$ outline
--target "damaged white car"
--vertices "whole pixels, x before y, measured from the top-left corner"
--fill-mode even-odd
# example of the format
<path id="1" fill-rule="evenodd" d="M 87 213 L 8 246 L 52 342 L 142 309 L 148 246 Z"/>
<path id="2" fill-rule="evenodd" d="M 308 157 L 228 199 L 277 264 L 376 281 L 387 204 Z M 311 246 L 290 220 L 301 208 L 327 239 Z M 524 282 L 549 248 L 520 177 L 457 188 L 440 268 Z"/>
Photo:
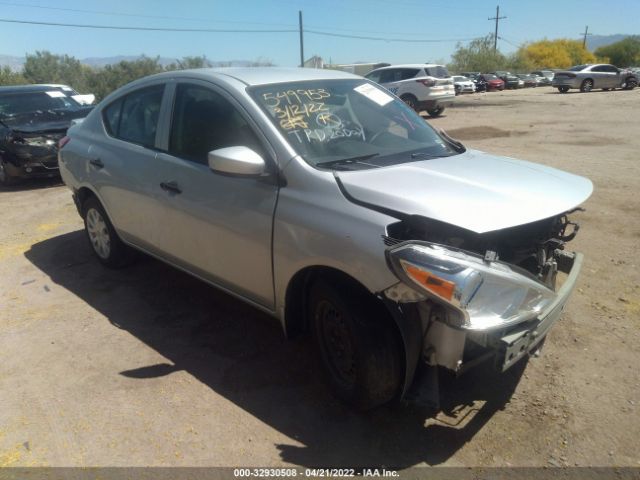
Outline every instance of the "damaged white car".
<path id="1" fill-rule="evenodd" d="M 582 263 L 582 255 L 565 249 L 579 229 L 569 218 L 593 192 L 590 180 L 545 166 L 470 150 L 432 127 L 394 95 L 361 77 L 330 70 L 261 68 L 253 69 L 229 68 L 172 72 L 141 79 L 111 94 L 62 140 L 59 158 L 62 177 L 72 191 L 92 247 L 102 264 L 121 267 L 131 260 L 134 249 L 146 252 L 242 299 L 279 319 L 287 335 L 312 332 L 331 387 L 342 400 L 366 409 L 400 398 L 418 400 L 425 371 L 449 370 L 460 374 L 481 361 L 493 361 L 501 371 L 538 349 L 568 301 Z"/>

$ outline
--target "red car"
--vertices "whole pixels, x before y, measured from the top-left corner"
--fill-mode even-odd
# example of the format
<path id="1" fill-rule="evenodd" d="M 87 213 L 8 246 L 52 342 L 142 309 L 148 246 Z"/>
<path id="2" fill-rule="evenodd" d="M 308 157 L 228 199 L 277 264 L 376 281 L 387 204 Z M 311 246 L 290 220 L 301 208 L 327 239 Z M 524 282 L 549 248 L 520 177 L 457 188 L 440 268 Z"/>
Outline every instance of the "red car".
<path id="1" fill-rule="evenodd" d="M 502 91 L 505 87 L 504 81 L 495 75 L 491 74 L 482 74 L 477 78 L 478 83 L 483 81 L 486 82 L 488 91 L 493 90 L 498 90 Z"/>

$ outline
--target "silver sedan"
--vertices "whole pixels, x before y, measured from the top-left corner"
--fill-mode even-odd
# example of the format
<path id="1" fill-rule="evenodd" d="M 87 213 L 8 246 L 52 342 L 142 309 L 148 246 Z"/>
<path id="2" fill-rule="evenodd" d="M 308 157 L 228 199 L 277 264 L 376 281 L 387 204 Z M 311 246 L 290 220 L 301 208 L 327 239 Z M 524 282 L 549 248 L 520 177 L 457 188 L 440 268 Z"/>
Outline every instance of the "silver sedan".
<path id="1" fill-rule="evenodd" d="M 590 180 L 545 166 L 466 149 L 461 143 L 436 130 L 396 96 L 362 77 L 330 70 L 261 68 L 251 69 L 228 68 L 169 72 L 138 80 L 109 95 L 60 142 L 60 171 L 84 220 L 88 243 L 99 261 L 107 267 L 122 267 L 134 259 L 134 252 L 144 252 L 189 273 L 277 318 L 287 336 L 311 332 L 329 383 L 339 398 L 364 409 L 402 398 L 437 404 L 437 372 L 441 367 L 459 374 L 490 357 L 501 371 L 538 349 L 565 306 L 577 279 L 582 255 L 563 250 L 578 230 L 566 217 L 592 193 Z M 557 288 L 556 277 L 565 279 Z"/>
<path id="2" fill-rule="evenodd" d="M 634 89 L 638 84 L 638 77 L 632 72 L 620 69 L 612 65 L 606 64 L 585 64 L 572 67 L 565 71 L 556 72 L 552 81 L 552 86 L 557 88 L 561 93 L 565 93 L 570 89 L 578 89 L 582 92 L 588 92 L 594 89 L 598 89 L 609 90 L 617 88 Z"/>

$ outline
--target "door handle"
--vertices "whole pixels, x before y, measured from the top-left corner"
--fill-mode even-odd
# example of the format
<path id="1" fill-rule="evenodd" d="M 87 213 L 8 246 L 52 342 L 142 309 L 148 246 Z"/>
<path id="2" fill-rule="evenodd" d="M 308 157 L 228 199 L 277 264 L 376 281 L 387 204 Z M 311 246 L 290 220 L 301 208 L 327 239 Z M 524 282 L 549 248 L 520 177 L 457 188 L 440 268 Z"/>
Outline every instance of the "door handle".
<path id="1" fill-rule="evenodd" d="M 98 158 L 93 158 L 89 160 L 89 163 L 93 166 L 99 169 L 103 168 L 104 166 L 103 162 Z"/>
<path id="2" fill-rule="evenodd" d="M 182 192 L 178 185 L 175 181 L 171 181 L 167 182 L 162 182 L 160 183 L 160 187 L 165 191 L 173 193 L 178 194 Z"/>

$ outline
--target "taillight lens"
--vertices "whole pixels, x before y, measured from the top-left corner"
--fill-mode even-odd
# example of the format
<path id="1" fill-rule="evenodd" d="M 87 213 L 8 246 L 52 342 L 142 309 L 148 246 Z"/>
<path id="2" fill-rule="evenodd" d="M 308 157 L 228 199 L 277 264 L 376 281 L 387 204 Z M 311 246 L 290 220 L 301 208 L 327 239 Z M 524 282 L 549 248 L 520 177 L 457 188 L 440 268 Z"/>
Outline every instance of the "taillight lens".
<path id="1" fill-rule="evenodd" d="M 427 87 L 432 87 L 436 85 L 436 81 L 433 79 L 428 78 L 426 79 L 422 79 L 416 80 L 417 82 L 422 84 Z"/>
<path id="2" fill-rule="evenodd" d="M 61 138 L 58 143 L 58 148 L 61 149 L 67 144 L 69 143 L 71 137 L 65 136 Z"/>

